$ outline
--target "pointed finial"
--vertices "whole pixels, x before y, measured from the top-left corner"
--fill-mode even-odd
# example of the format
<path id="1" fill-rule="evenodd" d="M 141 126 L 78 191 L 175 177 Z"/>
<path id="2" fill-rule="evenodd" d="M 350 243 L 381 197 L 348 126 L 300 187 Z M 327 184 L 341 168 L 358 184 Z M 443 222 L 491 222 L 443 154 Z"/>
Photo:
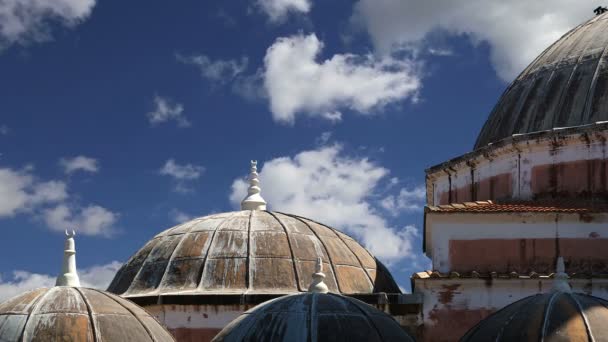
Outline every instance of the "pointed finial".
<path id="1" fill-rule="evenodd" d="M 327 286 L 324 282 L 325 275 L 322 271 L 322 257 L 318 257 L 316 265 L 315 272 L 312 276 L 313 280 L 309 287 L 308 291 L 314 293 L 328 293 L 329 291 Z"/>
<path id="2" fill-rule="evenodd" d="M 249 178 L 249 183 L 248 194 L 241 203 L 241 210 L 266 210 L 266 202 L 260 194 L 261 190 L 260 186 L 259 176 L 257 172 L 257 161 L 252 160 Z"/>
<path id="3" fill-rule="evenodd" d="M 75 252 L 75 242 L 74 240 L 75 232 L 73 229 L 70 233 L 66 228 L 65 232 L 66 236 L 65 247 L 62 266 L 61 274 L 57 278 L 56 282 L 56 286 L 66 286 L 79 287 L 80 283 L 76 268 Z"/>
<path id="4" fill-rule="evenodd" d="M 556 272 L 554 275 L 554 277 L 552 289 L 553 291 L 564 292 L 568 293 L 571 292 L 571 288 L 568 282 L 569 277 L 565 271 L 565 266 L 564 262 L 563 257 L 559 256 L 557 260 L 556 268 Z"/>

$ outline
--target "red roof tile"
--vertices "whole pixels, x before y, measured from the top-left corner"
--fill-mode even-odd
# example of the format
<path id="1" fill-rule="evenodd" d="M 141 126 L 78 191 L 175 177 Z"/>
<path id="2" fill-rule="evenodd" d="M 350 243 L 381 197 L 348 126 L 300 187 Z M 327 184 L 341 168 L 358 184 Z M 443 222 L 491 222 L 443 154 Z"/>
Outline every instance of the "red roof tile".
<path id="1" fill-rule="evenodd" d="M 427 212 L 449 213 L 456 212 L 474 213 L 478 212 L 480 213 L 521 212 L 549 212 L 572 213 L 589 213 L 608 212 L 608 204 L 604 203 L 593 203 L 586 201 L 582 202 L 580 201 L 562 201 L 558 202 L 536 201 L 512 202 L 499 203 L 492 201 L 484 201 L 468 202 L 426 207 Z"/>

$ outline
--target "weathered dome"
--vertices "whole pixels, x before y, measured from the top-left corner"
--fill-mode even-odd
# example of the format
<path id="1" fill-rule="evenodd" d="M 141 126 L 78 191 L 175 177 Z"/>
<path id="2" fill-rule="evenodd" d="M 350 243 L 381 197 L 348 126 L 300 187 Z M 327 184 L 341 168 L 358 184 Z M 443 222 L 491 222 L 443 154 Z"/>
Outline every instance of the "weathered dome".
<path id="1" fill-rule="evenodd" d="M 512 135 L 552 129 L 552 128 L 578 126 L 608 120 L 608 61 L 606 55 L 608 44 L 608 13 L 595 17 L 570 31 L 549 47 L 526 68 L 504 92 L 479 134 L 475 149 L 498 141 Z"/>
<path id="2" fill-rule="evenodd" d="M 0 340 L 10 342 L 15 341 L 71 341 L 75 342 L 94 341 L 102 341 L 159 342 L 174 341 L 173 337 L 151 316 L 144 310 L 129 301 L 112 294 L 93 289 L 62 286 L 57 286 L 52 288 L 42 288 L 30 291 L 8 300 L 0 305 Z"/>
<path id="3" fill-rule="evenodd" d="M 306 293 L 284 296 L 264 303 L 246 312 L 229 324 L 214 338 L 213 342 L 248 341 L 299 341 L 306 342 L 329 341 L 369 342 L 378 341 L 415 341 L 412 337 L 407 334 L 391 316 L 367 304 L 356 299 L 334 294 Z"/>
<path id="4" fill-rule="evenodd" d="M 468 332 L 461 340 L 462 342 L 473 341 L 591 341 L 608 341 L 608 302 L 602 299 L 581 294 L 556 291 L 548 294 L 541 294 L 530 296 L 505 307 L 482 321 Z"/>
<path id="5" fill-rule="evenodd" d="M 245 210 L 201 217 L 174 227 L 158 234 L 125 263 L 115 277 L 108 290 L 126 297 L 136 297 L 170 295 L 235 294 L 284 294 L 306 291 L 318 257 L 330 262 L 323 267 L 327 272 L 326 282 L 331 292 L 350 294 L 382 292 L 401 293 L 387 269 L 358 243 L 350 237 L 336 230 L 308 219 L 292 215 L 258 210 Z"/>

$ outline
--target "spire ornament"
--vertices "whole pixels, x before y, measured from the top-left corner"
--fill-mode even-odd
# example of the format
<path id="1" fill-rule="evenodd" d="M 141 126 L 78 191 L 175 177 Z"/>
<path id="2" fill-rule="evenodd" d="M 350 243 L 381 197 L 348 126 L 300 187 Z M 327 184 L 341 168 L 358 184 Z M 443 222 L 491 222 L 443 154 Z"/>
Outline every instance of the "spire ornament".
<path id="1" fill-rule="evenodd" d="M 74 237 L 76 232 L 72 229 L 71 233 L 66 230 L 65 232 L 66 236 L 65 247 L 62 266 L 61 274 L 57 278 L 55 286 L 65 286 L 80 287 L 80 283 L 76 268 L 76 263 L 75 254 L 76 254 Z"/>
<path id="2" fill-rule="evenodd" d="M 322 271 L 322 257 L 318 257 L 316 265 L 315 272 L 312 276 L 313 279 L 309 287 L 308 291 L 312 293 L 328 293 L 329 291 L 327 285 L 324 283 L 325 275 Z"/>
<path id="3" fill-rule="evenodd" d="M 552 290 L 558 292 L 562 292 L 569 293 L 572 291 L 570 286 L 568 282 L 569 277 L 565 271 L 565 267 L 563 257 L 557 257 L 556 271 L 553 282 Z"/>
<path id="4" fill-rule="evenodd" d="M 261 190 L 260 186 L 259 175 L 257 172 L 257 161 L 252 160 L 249 178 L 249 183 L 248 194 L 241 203 L 241 210 L 266 210 L 266 202 L 260 194 Z"/>

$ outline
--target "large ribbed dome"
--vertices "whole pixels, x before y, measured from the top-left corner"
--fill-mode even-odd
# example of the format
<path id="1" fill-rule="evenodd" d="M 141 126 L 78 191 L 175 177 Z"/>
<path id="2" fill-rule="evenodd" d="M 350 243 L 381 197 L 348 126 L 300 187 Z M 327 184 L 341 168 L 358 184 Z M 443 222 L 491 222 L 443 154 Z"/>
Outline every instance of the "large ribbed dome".
<path id="1" fill-rule="evenodd" d="M 0 305 L 0 341 L 14 342 L 21 341 L 70 341 L 74 342 L 113 341 L 148 342 L 165 342 L 174 341 L 173 337 L 151 316 L 141 308 L 130 302 L 112 294 L 94 289 L 60 286 L 49 288 L 42 288 L 30 291 L 8 300 Z"/>
<path id="2" fill-rule="evenodd" d="M 523 71 L 507 89 L 498 102 L 478 137 L 475 148 L 479 148 L 516 134 L 547 130 L 558 127 L 578 126 L 608 120 L 608 62 L 606 53 L 608 44 L 608 13 L 595 17 L 573 29 L 548 48 Z"/>
<path id="3" fill-rule="evenodd" d="M 118 272 L 108 290 L 126 297 L 136 297 L 165 295 L 228 294 L 283 294 L 306 291 L 318 257 L 330 262 L 323 267 L 327 272 L 326 282 L 332 292 L 349 294 L 382 292 L 401 293 L 387 269 L 358 243 L 350 237 L 336 230 L 305 218 L 280 213 L 257 210 L 245 210 L 201 217 L 169 229 L 157 235 L 133 256 Z"/>
<path id="4" fill-rule="evenodd" d="M 579 294 L 556 291 L 552 293 L 533 295 L 505 307 L 482 321 L 468 332 L 461 340 L 461 342 L 496 341 L 608 341 L 608 302 L 595 297 Z"/>
<path id="5" fill-rule="evenodd" d="M 272 300 L 257 306 L 253 309 L 246 312 L 227 326 L 214 338 L 213 342 L 245 342 L 252 341 L 298 342 L 338 341 L 361 342 L 382 342 L 386 341 L 413 342 L 413 338 L 404 331 L 393 317 L 367 304 L 356 299 L 334 294 L 310 293 L 285 296 Z"/>

